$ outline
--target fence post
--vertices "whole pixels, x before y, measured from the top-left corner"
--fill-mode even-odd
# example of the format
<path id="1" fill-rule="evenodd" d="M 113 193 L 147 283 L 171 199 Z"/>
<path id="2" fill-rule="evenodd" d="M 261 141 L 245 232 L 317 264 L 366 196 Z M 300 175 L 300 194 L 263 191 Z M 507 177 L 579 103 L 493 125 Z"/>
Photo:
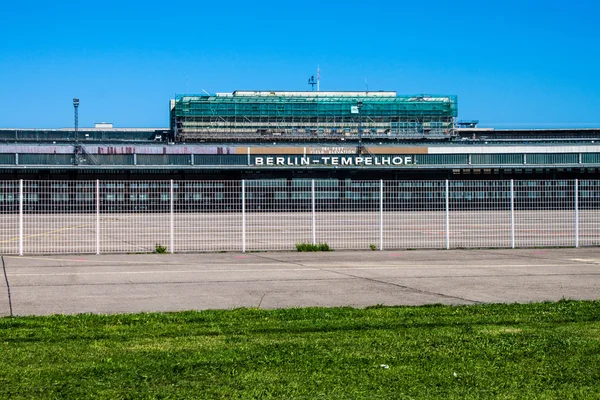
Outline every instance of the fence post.
<path id="1" fill-rule="evenodd" d="M 446 249 L 450 249 L 450 241 L 449 214 L 449 183 L 448 179 L 446 179 L 445 184 L 445 200 L 446 222 Z"/>
<path id="2" fill-rule="evenodd" d="M 174 252 L 174 184 L 172 178 L 170 181 L 170 253 L 173 254 Z"/>
<path id="3" fill-rule="evenodd" d="M 97 178 L 96 183 L 95 203 L 96 213 L 96 254 L 99 255 L 100 253 L 100 188 L 99 181 Z"/>
<path id="4" fill-rule="evenodd" d="M 315 204 L 315 181 L 313 178 L 311 181 L 312 202 L 312 244 L 315 245 L 316 243 L 316 225 Z"/>
<path id="5" fill-rule="evenodd" d="M 575 247 L 578 248 L 579 246 L 579 211 L 578 202 L 579 198 L 578 193 L 578 179 L 575 179 L 575 185 L 574 189 L 575 199 L 575 205 L 574 203 L 575 209 Z"/>
<path id="6" fill-rule="evenodd" d="M 515 228 L 514 207 L 514 181 L 515 180 L 511 179 L 510 184 L 510 211 L 511 213 L 510 217 L 511 225 L 511 248 L 515 249 Z"/>
<path id="7" fill-rule="evenodd" d="M 24 230 L 23 223 L 23 181 L 21 178 L 19 181 L 19 255 L 22 256 L 23 254 L 23 228 Z"/>
<path id="8" fill-rule="evenodd" d="M 380 225 L 380 244 L 379 248 L 381 252 L 383 249 L 383 181 L 384 180 L 380 179 Z"/>
<path id="9" fill-rule="evenodd" d="M 246 218 L 245 211 L 246 207 L 245 202 L 246 202 L 245 189 L 245 180 L 242 180 L 242 252 L 246 252 Z"/>

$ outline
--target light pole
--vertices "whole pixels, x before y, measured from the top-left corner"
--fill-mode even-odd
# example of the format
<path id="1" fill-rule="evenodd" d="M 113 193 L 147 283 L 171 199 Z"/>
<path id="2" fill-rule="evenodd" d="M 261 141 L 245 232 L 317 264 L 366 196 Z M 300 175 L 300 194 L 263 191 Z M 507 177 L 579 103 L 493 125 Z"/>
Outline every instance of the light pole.
<path id="1" fill-rule="evenodd" d="M 78 143 L 78 115 L 79 99 L 77 98 L 73 98 L 74 114 L 74 119 L 75 137 L 75 141 L 77 145 Z"/>
<path id="2" fill-rule="evenodd" d="M 74 156 L 73 160 L 75 166 L 80 164 L 80 147 L 78 141 L 78 115 L 79 99 L 77 98 L 73 98 L 74 114 L 75 136 Z"/>

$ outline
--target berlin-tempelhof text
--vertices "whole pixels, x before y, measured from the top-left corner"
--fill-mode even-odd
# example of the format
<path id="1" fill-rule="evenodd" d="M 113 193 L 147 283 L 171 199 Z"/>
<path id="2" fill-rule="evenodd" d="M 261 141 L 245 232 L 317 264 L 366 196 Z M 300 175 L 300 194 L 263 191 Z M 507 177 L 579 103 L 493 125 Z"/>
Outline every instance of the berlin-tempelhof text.
<path id="1" fill-rule="evenodd" d="M 285 157 L 255 157 L 255 166 L 304 166 L 313 165 L 336 166 L 384 166 L 413 165 L 412 156 L 384 156 L 380 157 L 368 156 L 322 156 L 317 158 L 313 158 L 305 156 L 289 156 Z"/>

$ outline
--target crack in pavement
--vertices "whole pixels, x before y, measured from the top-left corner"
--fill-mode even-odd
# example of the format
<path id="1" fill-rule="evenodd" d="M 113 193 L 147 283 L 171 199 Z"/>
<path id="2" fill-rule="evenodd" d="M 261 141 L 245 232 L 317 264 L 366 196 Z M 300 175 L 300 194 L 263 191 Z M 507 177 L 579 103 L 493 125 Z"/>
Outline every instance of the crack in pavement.
<path id="1" fill-rule="evenodd" d="M 74 286 L 96 286 L 143 285 L 178 284 L 199 284 L 222 283 L 242 283 L 265 282 L 295 282 L 318 281 L 336 281 L 336 279 L 330 278 L 313 278 L 311 279 L 301 278 L 295 279 L 268 279 L 252 280 L 254 279 L 244 280 L 240 279 L 234 280 L 190 280 L 180 281 L 128 282 L 81 283 L 65 284 L 54 284 L 50 283 L 46 284 L 42 283 L 38 284 L 12 284 L 11 287 L 51 287 Z M 406 279 L 413 279 L 417 280 L 424 279 L 462 278 L 467 279 L 482 277 L 482 278 L 495 277 L 506 277 L 506 275 L 496 274 L 491 275 L 449 275 L 427 276 L 415 276 L 403 277 Z M 559 276 L 600 276 L 600 273 L 564 274 L 556 273 L 558 274 L 528 274 L 510 275 L 513 277 L 536 277 Z M 366 280 L 405 288 L 409 287 L 389 282 L 357 276 L 346 273 L 338 273 L 342 276 Z M 306 269 L 316 269 L 327 272 L 340 272 L 333 270 L 316 268 L 314 267 L 309 267 Z M 421 289 L 410 288 L 412 290 L 417 291 Z M 437 294 L 436 292 L 422 292 Z M 464 298 L 462 299 L 468 301 L 474 301 Z M 442 296 L 450 296 L 448 295 L 438 294 Z M 77 275 L 76 273 L 71 275 Z"/>
<path id="2" fill-rule="evenodd" d="M 298 262 L 279 260 L 275 258 L 258 255 L 255 256 L 273 261 L 286 263 L 314 269 L 337 274 L 357 279 L 399 288 L 422 294 L 433 295 L 455 300 L 459 300 L 469 302 L 476 304 L 482 304 L 482 302 L 461 297 L 449 295 L 441 293 L 414 288 L 409 286 L 394 283 L 376 279 L 363 277 L 330 269 L 305 265 Z"/>

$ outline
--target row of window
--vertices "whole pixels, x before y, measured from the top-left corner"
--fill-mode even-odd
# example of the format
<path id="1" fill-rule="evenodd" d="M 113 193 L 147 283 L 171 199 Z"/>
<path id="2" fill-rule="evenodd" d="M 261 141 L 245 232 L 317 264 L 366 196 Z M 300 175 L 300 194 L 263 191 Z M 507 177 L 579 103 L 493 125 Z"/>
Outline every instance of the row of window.
<path id="1" fill-rule="evenodd" d="M 313 180 L 316 188 L 337 188 L 343 186 L 350 188 L 380 188 L 380 180 L 324 179 L 295 178 L 290 180 L 282 179 L 245 180 L 247 190 L 254 188 L 283 188 L 302 189 L 310 188 Z M 24 192 L 34 190 L 51 191 L 63 189 L 96 191 L 96 181 L 23 181 Z M 173 181 L 173 188 L 182 191 L 202 189 L 211 190 L 239 190 L 242 181 Z M 170 181 L 149 181 L 143 182 L 117 181 L 111 182 L 99 181 L 99 190 L 110 189 L 170 189 Z M 431 180 L 397 181 L 383 180 L 384 188 L 417 188 L 428 189 L 445 187 L 446 180 Z M 459 181 L 451 180 L 447 182 L 450 188 L 464 187 L 485 189 L 496 188 L 510 189 L 510 180 Z M 513 180 L 515 190 L 521 187 L 574 187 L 575 180 L 559 179 L 555 180 Z M 19 190 L 19 181 L 0 181 L 0 189 Z M 600 187 L 600 180 L 587 180 L 578 180 L 579 187 Z"/>
<path id="2" fill-rule="evenodd" d="M 600 163 L 600 153 L 531 153 L 526 154 L 424 154 L 408 155 L 416 165 L 543 165 L 566 164 L 595 164 Z M 248 165 L 248 156 L 237 154 L 209 155 L 190 154 L 180 155 L 136 155 L 123 155 L 119 158 L 109 155 L 84 155 L 78 162 L 82 165 L 206 165 L 214 166 L 223 165 Z M 73 154 L 18 154 L 18 160 L 18 165 L 74 165 Z M 17 163 L 15 154 L 0 154 L 0 164 L 12 165 Z M 274 154 L 267 157 L 284 157 L 287 163 L 287 158 L 302 157 L 302 155 L 280 155 Z M 306 155 L 311 163 L 315 160 L 320 160 L 323 155 Z M 256 157 L 264 158 L 265 156 L 252 155 L 250 159 L 250 165 L 256 165 Z M 380 163 L 383 157 L 395 157 L 399 155 L 373 155 Z M 349 154 L 334 154 L 326 156 L 335 157 L 349 157 Z"/>
<path id="3" fill-rule="evenodd" d="M 117 201 L 122 202 L 126 199 L 131 202 L 143 202 L 153 200 L 159 200 L 167 203 L 170 199 L 169 191 L 155 194 L 143 193 L 107 193 L 100 196 L 101 202 L 112 202 Z M 294 192 L 276 191 L 271 193 L 258 192 L 246 192 L 246 200 L 312 200 L 312 191 L 300 191 Z M 510 191 L 450 191 L 448 195 L 449 199 L 486 200 L 505 200 L 510 199 L 511 195 Z M 381 195 L 378 191 L 365 192 L 347 191 L 342 192 L 335 190 L 331 191 L 315 191 L 315 200 L 341 199 L 341 193 L 345 193 L 343 198 L 351 200 L 379 200 Z M 226 196 L 223 192 L 197 193 L 174 193 L 173 201 L 193 201 L 214 200 L 221 201 L 241 198 L 241 194 Z M 547 192 L 536 190 L 515 192 L 515 199 L 574 199 L 574 193 L 570 191 L 557 191 Z M 429 200 L 438 199 L 443 200 L 446 196 L 445 192 L 418 192 L 402 191 L 391 194 L 386 192 L 384 199 L 396 198 L 402 200 Z M 92 193 L 77 193 L 73 194 L 56 192 L 51 194 L 48 199 L 52 202 L 65 202 L 73 201 L 94 203 L 96 196 Z M 18 195 L 11 193 L 0 193 L 0 203 L 13 203 L 18 201 Z M 580 199 L 591 198 L 600 198 L 600 191 L 581 190 L 578 195 Z M 39 194 L 29 193 L 24 196 L 24 203 L 37 203 L 41 200 Z"/>
<path id="4" fill-rule="evenodd" d="M 349 101 L 336 103 L 332 102 L 326 103 L 306 102 L 302 103 L 298 102 L 284 104 L 280 103 L 249 102 L 237 103 L 214 103 L 202 102 L 187 104 L 176 104 L 175 115 L 179 117 L 189 115 L 226 116 L 230 115 L 249 116 L 261 114 L 284 115 L 297 118 L 302 113 L 339 115 L 350 114 L 358 103 Z M 410 103 L 406 102 L 368 103 L 364 102 L 360 110 L 361 115 L 403 115 L 405 111 L 419 111 L 420 113 L 435 112 L 443 111 L 447 116 L 454 116 L 455 112 L 453 104 L 440 102 L 430 102 Z"/>

